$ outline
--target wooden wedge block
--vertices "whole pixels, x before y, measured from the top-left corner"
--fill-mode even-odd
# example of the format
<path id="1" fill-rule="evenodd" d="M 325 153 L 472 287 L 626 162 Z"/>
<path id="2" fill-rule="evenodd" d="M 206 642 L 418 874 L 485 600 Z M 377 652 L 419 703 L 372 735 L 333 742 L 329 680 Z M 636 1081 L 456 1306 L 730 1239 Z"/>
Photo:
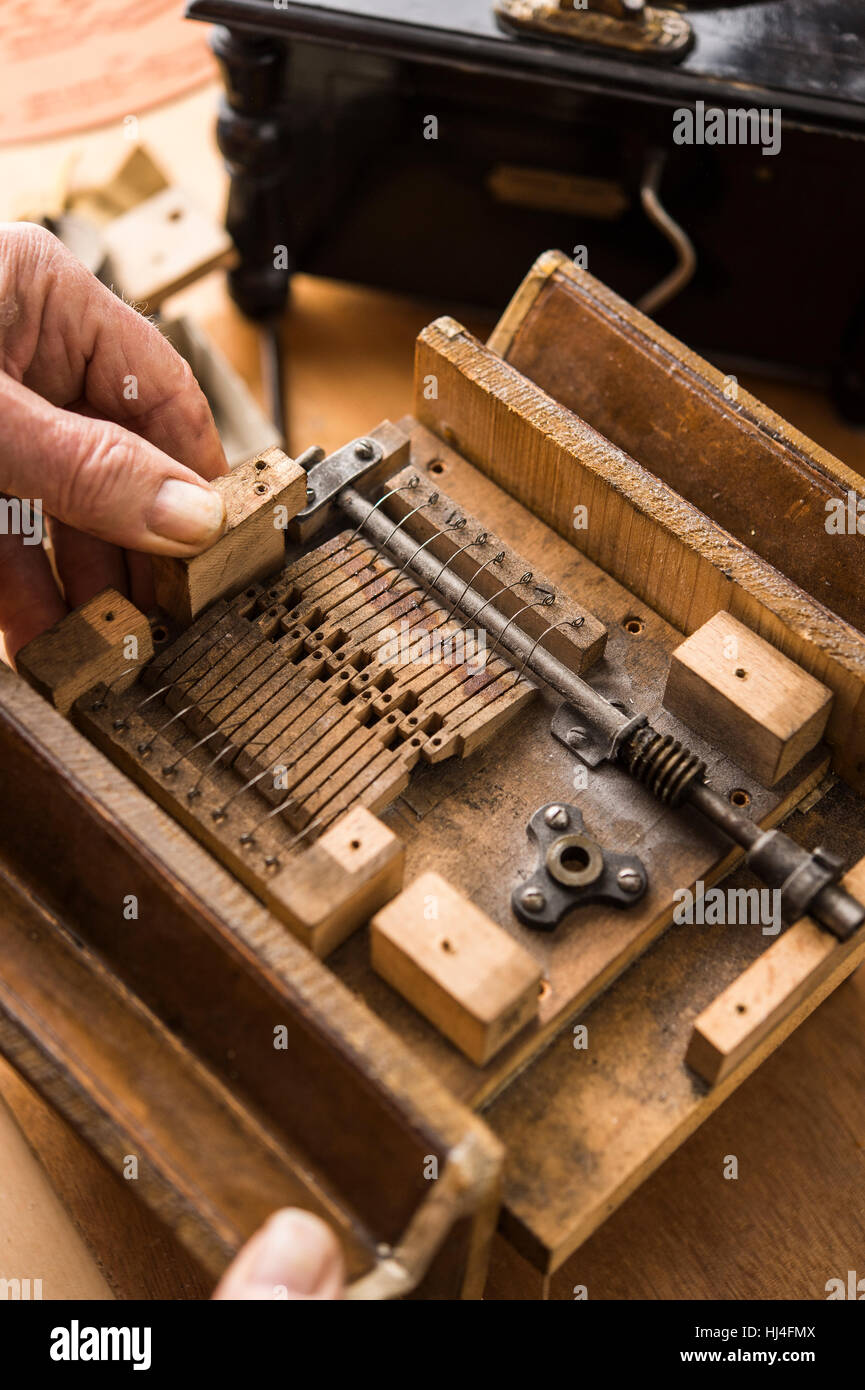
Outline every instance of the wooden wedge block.
<path id="1" fill-rule="evenodd" d="M 699 628 L 674 651 L 663 701 L 665 707 L 766 786 L 773 786 L 815 746 L 823 735 L 831 708 L 832 692 L 729 613 L 721 610 Z"/>
<path id="2" fill-rule="evenodd" d="M 250 583 L 273 573 L 283 565 L 285 549 L 285 524 L 306 505 L 306 470 L 274 446 L 214 481 L 213 486 L 222 493 L 226 511 L 226 529 L 221 538 L 201 554 L 190 558 L 154 557 L 152 563 L 157 603 L 168 613 L 187 624 L 215 599 L 231 597 Z"/>
<path id="3" fill-rule="evenodd" d="M 15 666 L 28 683 L 65 715 L 80 696 L 101 683 L 111 684 L 116 693 L 135 681 L 143 663 L 154 654 L 149 619 L 115 590 L 107 589 L 67 615 L 51 628 L 35 638 L 18 652 Z"/>
<path id="4" fill-rule="evenodd" d="M 396 835 L 364 807 L 358 807 L 339 818 L 321 837 L 268 885 L 272 900 L 278 900 L 279 914 L 295 935 L 322 960 L 375 912 L 401 891 L 404 869 L 404 847 Z"/>
<path id="5" fill-rule="evenodd" d="M 437 873 L 427 872 L 376 914 L 371 923 L 372 967 L 475 1063 L 481 1066 L 537 1015 L 541 969 L 530 954 Z"/>
<path id="6" fill-rule="evenodd" d="M 685 1061 L 712 1086 L 721 1081 L 788 1015 L 807 1000 L 808 1011 L 861 961 L 865 953 L 865 926 L 842 943 L 807 916 L 790 927 L 696 1018 Z M 861 901 L 865 900 L 865 859 L 860 859 L 845 877 L 842 886 Z"/>

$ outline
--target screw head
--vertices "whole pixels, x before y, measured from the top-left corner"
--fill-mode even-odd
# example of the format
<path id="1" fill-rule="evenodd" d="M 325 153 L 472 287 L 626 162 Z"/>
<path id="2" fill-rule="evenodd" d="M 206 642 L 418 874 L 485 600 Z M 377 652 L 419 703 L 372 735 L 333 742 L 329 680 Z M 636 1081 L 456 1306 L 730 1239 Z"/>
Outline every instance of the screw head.
<path id="1" fill-rule="evenodd" d="M 524 890 L 521 896 L 521 903 L 525 910 L 535 913 L 543 910 L 546 905 L 546 900 L 545 896 L 541 890 L 535 887 L 531 887 Z"/>
<path id="2" fill-rule="evenodd" d="M 576 726 L 567 731 L 566 738 L 566 743 L 571 747 L 580 747 L 587 739 L 587 733 L 585 729 Z"/>
<path id="3" fill-rule="evenodd" d="M 307 488 L 306 493 L 306 499 L 308 505 L 315 501 L 316 494 L 314 488 Z"/>
<path id="4" fill-rule="evenodd" d="M 639 892 L 643 885 L 643 879 L 640 873 L 635 869 L 626 867 L 619 870 L 617 874 L 617 882 L 620 888 L 624 891 L 631 894 Z"/>
<path id="5" fill-rule="evenodd" d="M 560 830 L 566 829 L 569 824 L 569 817 L 564 807 L 557 805 L 553 805 L 548 807 L 544 814 L 544 819 L 547 825 L 553 828 Z"/>
<path id="6" fill-rule="evenodd" d="M 374 446 L 369 439 L 361 439 L 355 444 L 354 449 L 355 456 L 359 459 L 364 460 L 369 460 L 373 458 L 375 451 Z"/>

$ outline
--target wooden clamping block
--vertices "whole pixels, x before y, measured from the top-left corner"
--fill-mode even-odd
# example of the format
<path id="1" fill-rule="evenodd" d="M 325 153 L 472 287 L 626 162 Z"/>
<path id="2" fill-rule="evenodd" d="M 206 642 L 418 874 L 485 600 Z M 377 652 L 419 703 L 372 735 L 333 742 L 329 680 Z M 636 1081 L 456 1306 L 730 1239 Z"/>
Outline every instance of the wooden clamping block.
<path id="1" fill-rule="evenodd" d="M 154 654 L 149 620 L 131 602 L 114 590 L 106 589 L 35 638 L 18 652 L 15 665 L 31 686 L 65 714 L 80 696 L 101 683 L 111 684 L 115 692 L 120 692 L 136 680 L 141 665 Z"/>
<path id="2" fill-rule="evenodd" d="M 397 836 L 366 808 L 358 807 L 339 818 L 321 837 L 268 884 L 272 907 L 293 932 L 318 958 L 324 958 L 375 912 L 401 890 L 404 870 L 404 848 Z"/>
<path id="3" fill-rule="evenodd" d="M 192 558 L 154 557 L 152 563 L 157 603 L 168 613 L 187 624 L 215 599 L 232 597 L 251 582 L 273 573 L 284 564 L 286 523 L 306 506 L 307 475 L 303 468 L 274 446 L 213 481 L 213 485 L 223 496 L 226 512 L 226 531 L 209 549 Z"/>
<path id="4" fill-rule="evenodd" d="M 427 872 L 376 914 L 371 923 L 372 967 L 476 1064 L 483 1065 L 537 1015 L 541 970 L 531 955 L 436 872 Z"/>
<path id="5" fill-rule="evenodd" d="M 696 1018 L 686 1057 L 687 1063 L 712 1086 L 722 1081 L 741 1061 L 753 1052 L 786 1019 L 790 1020 L 789 1031 L 805 1017 L 865 958 L 865 927 L 861 927 L 845 941 L 841 941 L 807 917 L 793 924 Z M 861 859 L 844 878 L 841 886 L 861 901 L 865 901 L 865 859 Z"/>
<path id="6" fill-rule="evenodd" d="M 825 729 L 833 698 L 831 691 L 726 611 L 721 611 L 701 626 L 673 652 L 663 703 L 665 707 L 767 787 L 775 784 L 818 743 Z"/>

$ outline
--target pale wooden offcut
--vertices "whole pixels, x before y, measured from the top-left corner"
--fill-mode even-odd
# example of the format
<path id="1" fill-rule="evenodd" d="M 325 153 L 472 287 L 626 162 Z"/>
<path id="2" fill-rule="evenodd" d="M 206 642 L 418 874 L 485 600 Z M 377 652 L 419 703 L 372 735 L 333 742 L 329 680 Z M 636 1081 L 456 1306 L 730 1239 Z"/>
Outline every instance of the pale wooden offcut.
<path id="1" fill-rule="evenodd" d="M 426 872 L 374 917 L 371 925 L 372 967 L 471 1059 L 481 1066 L 536 1015 L 541 971 L 532 956 L 436 872 Z"/>
<path id="2" fill-rule="evenodd" d="M 723 749 L 737 764 L 767 786 L 773 786 L 818 743 L 825 729 L 832 702 L 832 692 L 729 613 L 719 612 L 690 636 L 673 652 L 663 705 L 708 741 Z"/>
<path id="3" fill-rule="evenodd" d="M 127 599 L 114 590 L 106 589 L 67 615 L 47 631 L 40 634 L 19 651 L 16 661 L 17 669 L 29 684 L 65 714 L 82 694 L 103 683 L 120 692 L 135 680 L 143 663 L 153 655 L 153 643 L 148 619 Z"/>
<path id="4" fill-rule="evenodd" d="M 226 527 L 224 534 L 202 554 L 190 558 L 154 557 L 152 562 L 156 598 L 162 609 L 187 624 L 215 599 L 234 596 L 249 583 L 277 571 L 284 563 L 286 523 L 306 505 L 306 470 L 274 446 L 214 481 L 212 486 L 221 493 L 225 505 Z"/>
<path id="5" fill-rule="evenodd" d="M 790 927 L 696 1018 L 686 1058 L 687 1063 L 712 1085 L 724 1079 L 768 1034 L 833 972 L 849 961 L 851 970 L 865 952 L 865 926 L 842 943 L 807 916 Z M 865 897 L 865 859 L 860 859 L 843 880 L 843 887 L 861 902 Z"/>

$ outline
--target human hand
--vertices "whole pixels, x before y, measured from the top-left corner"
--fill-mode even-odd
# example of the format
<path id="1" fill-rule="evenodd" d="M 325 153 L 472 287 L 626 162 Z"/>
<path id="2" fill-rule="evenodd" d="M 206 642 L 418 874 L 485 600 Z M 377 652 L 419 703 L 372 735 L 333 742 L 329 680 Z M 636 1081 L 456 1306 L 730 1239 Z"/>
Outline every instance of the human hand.
<path id="1" fill-rule="evenodd" d="M 245 1245 L 224 1275 L 213 1295 L 214 1300 L 263 1301 L 277 1299 L 292 1301 L 332 1301 L 342 1298 L 344 1283 L 344 1265 L 339 1243 L 330 1228 L 316 1216 L 303 1210 L 286 1208 L 275 1213 Z"/>
<path id="2" fill-rule="evenodd" d="M 223 499 L 207 483 L 228 469 L 208 404 L 188 365 L 152 324 L 101 284 L 51 233 L 31 223 L 0 224 L 0 495 L 0 559 L 0 630 L 7 657 L 74 608 L 108 586 L 128 595 L 145 611 L 154 603 L 149 560 L 145 553 L 180 556 L 194 555 L 218 538 L 225 526 Z M 63 596 L 58 588 L 25 501 L 40 500 L 47 521 Z"/>

